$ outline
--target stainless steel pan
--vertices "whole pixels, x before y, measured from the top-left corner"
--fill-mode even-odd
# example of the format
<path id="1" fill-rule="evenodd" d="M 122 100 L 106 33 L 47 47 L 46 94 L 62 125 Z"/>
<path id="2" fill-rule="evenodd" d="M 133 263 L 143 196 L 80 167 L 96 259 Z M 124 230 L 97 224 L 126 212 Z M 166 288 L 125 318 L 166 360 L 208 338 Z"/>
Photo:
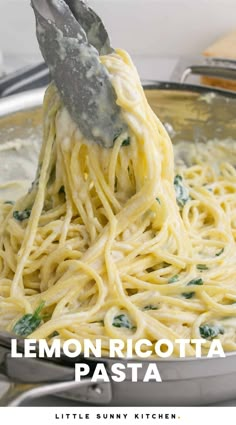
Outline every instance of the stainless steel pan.
<path id="1" fill-rule="evenodd" d="M 129 374 L 125 383 L 98 383 L 94 385 L 89 378 L 80 383 L 74 382 L 74 363 L 84 361 L 94 366 L 98 361 L 103 362 L 110 374 L 112 364 L 118 360 L 106 358 L 85 360 L 81 357 L 71 360 L 65 358 L 48 360 L 36 359 L 11 359 L 10 352 L 10 345 L 11 335 L 0 332 L 0 393 L 2 405 L 19 405 L 23 403 L 28 404 L 31 399 L 49 394 L 57 395 L 78 402 L 89 403 L 93 405 L 118 405 L 157 406 L 206 405 L 236 398 L 236 352 L 227 354 L 226 358 L 203 359 L 172 359 L 156 361 L 163 383 L 143 382 L 132 383 Z M 236 94 L 195 86 L 177 83 L 167 83 L 149 82 L 145 84 L 148 99 L 155 111 L 171 132 L 171 136 L 174 143 L 183 140 L 191 142 L 205 141 L 210 138 L 227 139 L 236 140 Z M 0 142 L 15 139 L 27 139 L 35 133 L 40 141 L 41 133 L 41 106 L 43 98 L 43 90 L 37 90 L 14 96 L 0 101 Z M 149 362 L 144 362 L 143 375 Z M 19 350 L 23 342 L 19 340 Z M 118 362 L 127 363 L 126 359 Z"/>

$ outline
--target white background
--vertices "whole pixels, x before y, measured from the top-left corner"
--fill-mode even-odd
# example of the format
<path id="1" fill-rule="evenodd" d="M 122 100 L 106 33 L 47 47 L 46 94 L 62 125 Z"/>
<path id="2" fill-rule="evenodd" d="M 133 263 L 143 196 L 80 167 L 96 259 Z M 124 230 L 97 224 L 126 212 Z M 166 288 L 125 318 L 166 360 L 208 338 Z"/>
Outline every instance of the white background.
<path id="1" fill-rule="evenodd" d="M 227 32 L 236 28 L 236 0 L 90 0 L 89 2 L 102 17 L 111 35 L 113 46 L 126 48 L 134 57 L 151 58 L 161 57 L 170 58 L 182 56 L 200 54 L 205 47 L 217 38 Z M 40 58 L 37 44 L 34 34 L 34 19 L 29 0 L 0 0 L 0 49 L 8 60 L 17 57 L 19 63 L 26 61 L 34 61 Z"/>
<path id="2" fill-rule="evenodd" d="M 235 421 L 236 408 L 213 407 L 136 407 L 115 407 L 111 408 L 97 407 L 77 407 L 59 407 L 55 408 L 51 407 L 46 408 L 40 407 L 19 407 L 6 407 L 0 408 L 0 416 L 2 424 L 12 423 L 16 423 L 17 416 L 17 423 L 27 425 L 75 425 L 102 425 L 106 424 L 119 425 L 159 425 L 163 424 L 174 425 L 191 425 L 208 424 L 221 425 L 225 423 L 229 425 L 233 425 Z M 127 414 L 126 419 L 99 419 L 95 420 L 98 413 L 101 415 L 106 414 Z M 175 414 L 177 419 L 164 419 L 167 414 Z M 134 418 L 135 413 L 140 415 L 143 414 L 144 418 L 138 420 Z M 62 414 L 71 416 L 67 419 L 64 415 L 64 419 L 56 419 L 56 415 L 62 418 Z M 152 419 L 150 414 L 156 414 L 157 419 Z M 158 419 L 159 414 L 163 414 L 163 419 Z M 89 415 L 89 419 L 84 418 L 85 414 Z M 73 414 L 78 415 L 73 420 Z M 149 419 L 145 418 L 146 415 L 149 415 Z"/>

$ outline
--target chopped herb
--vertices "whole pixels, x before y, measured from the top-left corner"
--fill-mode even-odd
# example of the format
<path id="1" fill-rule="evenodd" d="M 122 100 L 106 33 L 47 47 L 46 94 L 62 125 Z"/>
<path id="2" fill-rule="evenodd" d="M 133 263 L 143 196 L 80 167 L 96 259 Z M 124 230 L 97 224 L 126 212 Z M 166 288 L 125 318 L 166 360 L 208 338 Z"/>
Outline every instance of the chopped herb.
<path id="1" fill-rule="evenodd" d="M 179 175 L 176 175 L 175 179 L 174 180 L 174 186 L 176 194 L 176 199 L 178 204 L 180 208 L 183 208 L 185 204 L 189 201 L 190 198 L 189 193 L 189 189 L 185 186 L 183 182 L 183 178 Z"/>
<path id="2" fill-rule="evenodd" d="M 43 300 L 33 314 L 27 314 L 22 317 L 15 325 L 13 329 L 13 331 L 16 335 L 21 336 L 27 336 L 31 334 L 32 332 L 38 328 L 42 321 L 42 317 L 40 313 L 44 307 L 45 303 Z"/>
<path id="3" fill-rule="evenodd" d="M 29 218 L 31 214 L 31 210 L 27 209 L 26 209 L 22 211 L 15 211 L 13 212 L 13 216 L 16 220 L 21 221 L 23 221 Z"/>
<path id="4" fill-rule="evenodd" d="M 161 202 L 158 196 L 156 199 L 159 204 L 161 205 Z"/>
<path id="5" fill-rule="evenodd" d="M 192 279 L 187 285 L 187 286 L 196 285 L 203 285 L 203 282 L 202 278 L 194 278 L 196 279 Z"/>
<path id="6" fill-rule="evenodd" d="M 130 144 L 130 137 L 127 137 L 123 142 L 121 146 L 124 147 L 125 146 L 129 146 Z"/>
<path id="7" fill-rule="evenodd" d="M 222 327 L 216 326 L 211 326 L 206 324 L 199 327 L 201 337 L 207 340 L 211 340 L 215 338 L 216 337 L 221 334 L 222 335 L 224 334 L 224 330 Z"/>
<path id="8" fill-rule="evenodd" d="M 201 271 L 206 270 L 208 270 L 208 267 L 204 264 L 198 264 L 197 267 L 197 269 Z"/>
<path id="9" fill-rule="evenodd" d="M 65 194 L 65 187 L 63 186 L 62 185 L 59 191 L 59 194 Z"/>
<path id="10" fill-rule="evenodd" d="M 224 248 L 222 248 L 217 254 L 216 252 L 216 256 L 220 256 L 224 251 Z"/>
<path id="11" fill-rule="evenodd" d="M 191 299 L 195 294 L 195 292 L 189 292 L 185 293 L 181 293 L 183 294 L 181 295 L 187 299 Z"/>
<path id="12" fill-rule="evenodd" d="M 14 205 L 14 202 L 12 201 L 5 201 L 4 204 L 10 205 Z"/>
<path id="13" fill-rule="evenodd" d="M 171 278 L 168 280 L 169 285 L 170 284 L 175 282 L 179 280 L 179 275 L 177 275 L 179 274 L 175 275 Z"/>
<path id="14" fill-rule="evenodd" d="M 125 139 L 123 140 L 125 141 L 123 141 L 121 146 L 123 147 L 124 146 L 129 146 L 130 144 L 130 138 L 129 136 Z M 121 135 L 120 131 L 119 133 L 116 134 L 113 140 L 114 144 L 115 142 Z"/>
<path id="15" fill-rule="evenodd" d="M 158 310 L 158 307 L 156 306 L 150 305 L 146 305 L 143 309 L 144 311 L 153 310 Z"/>
<path id="16" fill-rule="evenodd" d="M 132 326 L 132 325 L 129 319 L 126 314 L 122 314 L 115 317 L 114 318 L 112 325 L 115 327 L 120 328 L 134 329 L 136 327 Z"/>

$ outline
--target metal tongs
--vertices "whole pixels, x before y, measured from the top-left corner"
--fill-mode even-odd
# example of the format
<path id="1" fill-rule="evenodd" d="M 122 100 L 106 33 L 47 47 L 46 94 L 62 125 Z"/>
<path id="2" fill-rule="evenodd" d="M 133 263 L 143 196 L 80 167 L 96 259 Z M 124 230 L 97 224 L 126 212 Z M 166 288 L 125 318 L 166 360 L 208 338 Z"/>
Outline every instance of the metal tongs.
<path id="1" fill-rule="evenodd" d="M 98 56 L 109 54 L 113 52 L 108 35 L 102 22 L 92 9 L 87 6 L 82 0 L 31 0 L 36 19 L 36 31 L 39 44 L 42 54 L 50 70 L 51 74 L 64 103 L 73 119 L 77 124 L 82 133 L 88 140 L 92 140 L 106 148 L 112 147 L 116 138 L 123 133 L 127 132 L 127 126 L 123 119 L 120 107 L 116 103 L 116 94 L 113 88 L 107 71 L 100 61 Z"/>

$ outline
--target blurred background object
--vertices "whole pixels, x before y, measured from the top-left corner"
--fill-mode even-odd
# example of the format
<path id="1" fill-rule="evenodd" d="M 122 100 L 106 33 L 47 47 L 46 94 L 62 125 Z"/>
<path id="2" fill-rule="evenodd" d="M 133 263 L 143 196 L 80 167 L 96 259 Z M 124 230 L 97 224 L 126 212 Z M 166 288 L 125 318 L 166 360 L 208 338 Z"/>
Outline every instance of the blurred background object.
<path id="1" fill-rule="evenodd" d="M 222 38 L 218 40 L 210 46 L 204 51 L 204 55 L 208 57 L 217 57 L 231 59 L 236 60 L 236 30 L 226 35 Z M 236 80 L 229 80 L 204 76 L 202 77 L 201 82 L 206 85 L 210 85 L 214 87 L 220 87 L 226 89 L 232 90 L 236 90 Z"/>

